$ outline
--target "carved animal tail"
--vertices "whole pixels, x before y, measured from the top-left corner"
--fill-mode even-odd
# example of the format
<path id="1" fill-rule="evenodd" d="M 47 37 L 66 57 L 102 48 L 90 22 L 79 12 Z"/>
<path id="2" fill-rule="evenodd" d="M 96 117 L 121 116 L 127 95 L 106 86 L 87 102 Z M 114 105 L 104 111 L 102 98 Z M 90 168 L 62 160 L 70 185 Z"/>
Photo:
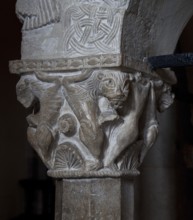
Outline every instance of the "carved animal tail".
<path id="1" fill-rule="evenodd" d="M 49 88 L 43 96 L 41 101 L 40 104 L 40 120 L 37 127 L 36 134 L 37 143 L 41 150 L 44 156 L 48 158 L 51 157 L 51 153 L 52 151 L 54 138 L 56 134 L 53 127 L 56 123 L 60 113 L 61 106 L 62 106 L 64 101 L 62 97 L 61 91 L 59 90 L 57 85 L 54 86 Z"/>
<path id="2" fill-rule="evenodd" d="M 73 87 L 72 89 L 70 83 L 76 83 L 81 82 L 86 80 L 91 76 L 93 71 L 89 69 L 88 70 L 84 70 L 78 75 L 68 77 L 64 77 L 62 81 L 63 87 L 64 95 L 67 101 L 77 118 L 80 121 L 85 113 L 80 108 L 78 109 L 74 103 L 76 102 L 69 96 L 74 96 L 75 98 L 76 93 Z"/>
<path id="3" fill-rule="evenodd" d="M 46 93 L 41 102 L 40 110 L 41 116 L 41 123 L 45 122 L 49 122 L 47 123 L 52 126 L 53 125 L 55 124 L 60 112 L 61 107 L 63 104 L 64 100 L 63 100 L 61 91 L 56 87 L 58 86 L 54 86 L 47 89 Z"/>

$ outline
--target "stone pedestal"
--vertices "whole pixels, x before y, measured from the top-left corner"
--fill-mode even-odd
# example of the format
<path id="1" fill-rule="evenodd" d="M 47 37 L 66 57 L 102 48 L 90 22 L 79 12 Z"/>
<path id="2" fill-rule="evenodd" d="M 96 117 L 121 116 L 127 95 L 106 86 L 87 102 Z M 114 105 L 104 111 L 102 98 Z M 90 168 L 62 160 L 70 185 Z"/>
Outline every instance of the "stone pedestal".
<path id="1" fill-rule="evenodd" d="M 91 178 L 89 179 L 62 179 L 56 181 L 56 197 L 55 216 L 55 220 L 115 220 L 134 220 L 134 179 L 118 178 Z"/>

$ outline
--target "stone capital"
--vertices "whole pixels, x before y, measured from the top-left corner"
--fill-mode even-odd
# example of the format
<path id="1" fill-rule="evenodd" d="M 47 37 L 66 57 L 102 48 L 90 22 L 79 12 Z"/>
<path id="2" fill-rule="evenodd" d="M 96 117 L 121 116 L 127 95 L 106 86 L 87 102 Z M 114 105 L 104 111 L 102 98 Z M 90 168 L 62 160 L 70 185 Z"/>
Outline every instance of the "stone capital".
<path id="1" fill-rule="evenodd" d="M 21 78 L 17 85 L 17 98 L 27 108 L 31 107 L 32 111 L 27 118 L 29 126 L 27 132 L 28 140 L 49 170 L 47 175 L 57 178 L 106 177 L 134 176 L 139 174 L 137 170 L 149 149 L 154 145 L 158 132 L 157 111 L 163 111 L 173 103 L 173 97 L 170 86 L 173 82 L 174 77 L 172 72 L 165 70 L 155 72 L 151 70 L 145 61 L 145 57 L 137 56 L 131 57 L 126 39 L 127 22 L 129 10 L 133 7 L 134 1 L 124 0 L 119 1 L 99 0 L 69 0 L 18 0 L 16 7 L 18 17 L 23 22 L 22 37 L 22 59 L 10 62 L 10 69 L 12 73 L 20 74 Z"/>

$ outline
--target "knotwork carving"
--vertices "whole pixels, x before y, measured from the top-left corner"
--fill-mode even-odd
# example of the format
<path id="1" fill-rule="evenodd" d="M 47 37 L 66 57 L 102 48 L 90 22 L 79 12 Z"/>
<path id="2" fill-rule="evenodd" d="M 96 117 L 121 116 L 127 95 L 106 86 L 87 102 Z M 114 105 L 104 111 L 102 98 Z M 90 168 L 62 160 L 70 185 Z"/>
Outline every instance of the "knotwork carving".
<path id="1" fill-rule="evenodd" d="M 77 5 L 77 6 L 74 5 L 68 8 L 65 17 L 66 20 L 70 22 L 67 25 L 67 29 L 64 35 L 63 42 L 64 47 L 64 51 L 71 55 L 74 53 L 77 53 L 82 55 L 97 54 L 100 52 L 107 53 L 113 53 L 117 52 L 117 47 L 116 40 L 120 33 L 121 20 L 120 17 L 121 11 L 116 10 L 116 11 L 108 7 L 100 7 L 93 5 L 86 4 L 82 4 L 81 6 Z"/>
<path id="2" fill-rule="evenodd" d="M 67 60 L 66 66 L 67 71 L 69 66 L 78 67 L 75 69 L 85 68 L 87 63 L 82 62 L 81 56 L 93 56 L 94 58 L 98 55 L 121 55 L 121 41 L 123 19 L 129 4 L 130 0 L 123 0 L 119 1 L 113 0 L 76 0 L 72 1 L 64 0 L 18 0 L 16 6 L 16 13 L 23 24 L 22 33 L 22 59 L 32 60 L 33 59 L 42 59 L 65 58 L 67 59 L 72 58 L 76 58 L 76 63 L 72 64 Z M 101 64 L 96 67 L 104 65 L 100 63 Z"/>
<path id="3" fill-rule="evenodd" d="M 156 115 L 157 109 L 162 111 L 172 103 L 173 99 L 169 85 L 165 84 L 160 78 L 153 78 L 138 72 L 134 73 L 125 73 L 119 70 L 113 69 L 83 69 L 85 70 L 74 72 L 62 72 L 58 73 L 37 71 L 33 74 L 23 75 L 17 86 L 17 91 L 18 99 L 25 107 L 34 106 L 33 113 L 27 117 L 29 125 L 28 132 L 28 139 L 43 161 L 50 170 L 49 175 L 57 177 L 68 176 L 101 176 L 105 175 L 116 176 L 124 175 L 137 169 L 142 162 L 147 152 L 152 146 L 158 134 L 158 124 Z"/>
<path id="4" fill-rule="evenodd" d="M 105 4 L 112 7 L 117 8 L 124 7 L 128 6 L 129 2 L 129 0 L 117 0 L 119 1 L 115 0 L 101 0 L 103 1 L 99 0 L 94 0 L 96 1 L 90 0 L 77 0 L 77 2 L 82 3 L 93 3 L 91 4 L 95 3 L 97 5 L 101 4 Z"/>

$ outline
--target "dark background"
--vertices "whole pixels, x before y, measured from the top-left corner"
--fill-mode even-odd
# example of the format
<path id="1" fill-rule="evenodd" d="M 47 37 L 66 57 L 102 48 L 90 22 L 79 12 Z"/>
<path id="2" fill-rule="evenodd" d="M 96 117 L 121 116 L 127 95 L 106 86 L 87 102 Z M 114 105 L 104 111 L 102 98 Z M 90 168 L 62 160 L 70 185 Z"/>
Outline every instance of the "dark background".
<path id="1" fill-rule="evenodd" d="M 53 189 L 53 184 L 46 176 L 46 169 L 28 144 L 26 136 L 27 123 L 25 118 L 30 111 L 25 109 L 17 100 L 15 87 L 19 79 L 18 75 L 9 73 L 9 60 L 20 59 L 21 31 L 22 26 L 15 14 L 15 6 L 16 0 L 7 0 L 2 2 L 1 1 L 0 16 L 1 25 L 0 38 L 1 51 L 0 56 L 1 81 L 0 92 L 1 99 L 0 106 L 0 120 L 1 124 L 0 129 L 0 220 L 21 219 L 29 220 L 32 219 L 53 219 L 53 204 L 54 198 L 50 198 L 51 195 L 54 196 Z"/>
<path id="2" fill-rule="evenodd" d="M 16 216 L 23 212 L 23 194 L 22 190 L 19 186 L 19 180 L 28 177 L 27 166 L 26 137 L 25 133 L 26 133 L 25 111 L 17 101 L 15 91 L 15 86 L 18 80 L 18 76 L 10 74 L 8 68 L 8 61 L 14 59 L 20 59 L 20 47 L 21 33 L 20 35 L 21 26 L 15 15 L 15 0 L 6 0 L 1 3 L 0 14 L 1 29 L 0 33 L 1 57 L 0 61 L 1 77 L 0 96 L 1 94 L 0 115 L 1 124 L 0 129 L 0 220 L 7 220 L 12 217 Z"/>

